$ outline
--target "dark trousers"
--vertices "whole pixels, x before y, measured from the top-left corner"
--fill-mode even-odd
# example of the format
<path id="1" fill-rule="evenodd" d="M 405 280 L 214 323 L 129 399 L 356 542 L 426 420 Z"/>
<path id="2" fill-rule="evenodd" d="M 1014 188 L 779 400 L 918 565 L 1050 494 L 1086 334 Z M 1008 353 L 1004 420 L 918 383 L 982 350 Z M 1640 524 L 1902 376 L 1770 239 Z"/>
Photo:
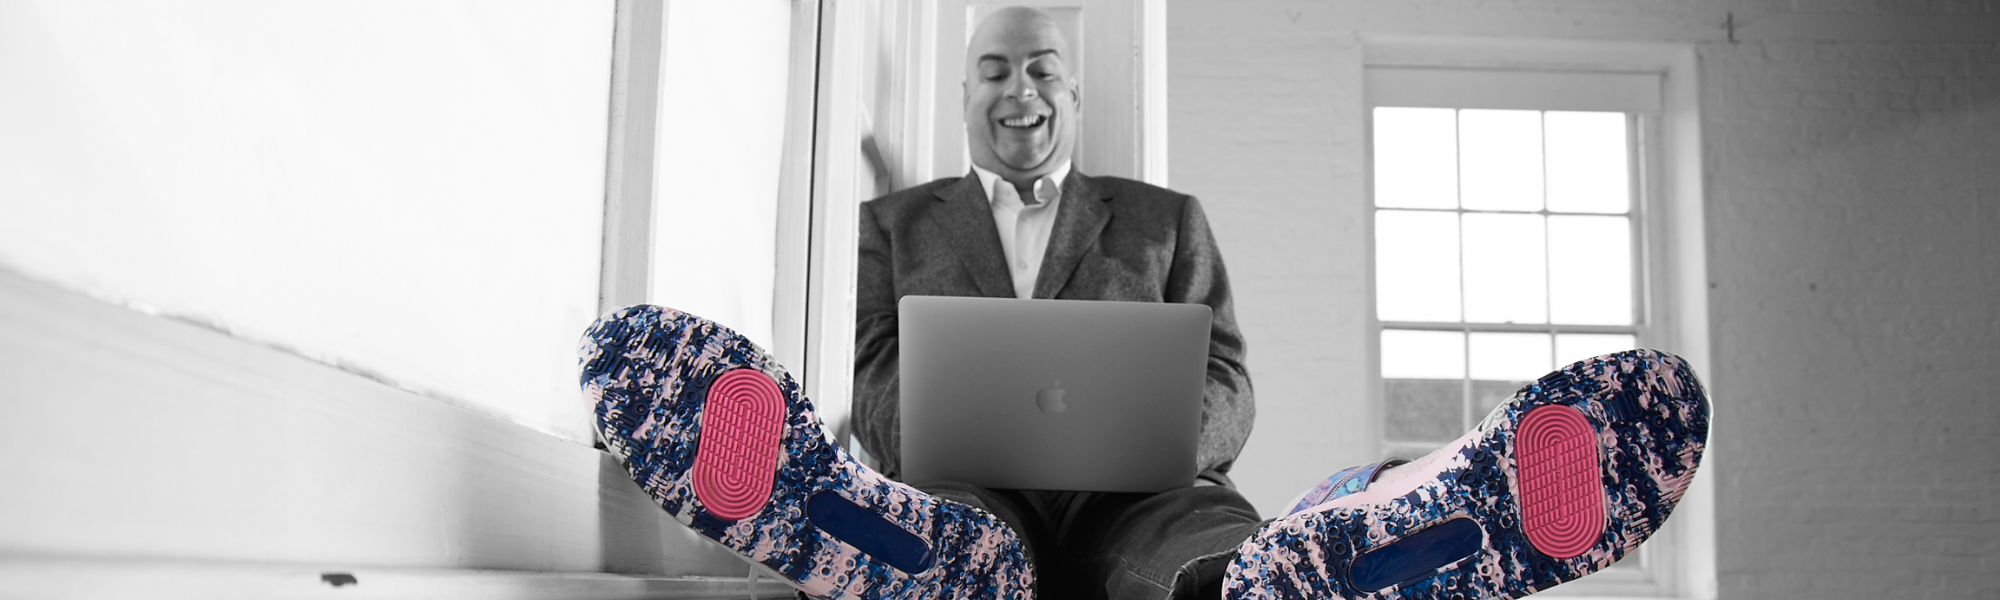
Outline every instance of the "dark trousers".
<path id="1" fill-rule="evenodd" d="M 1252 506 L 1232 487 L 1216 485 L 1180 488 L 1156 494 L 998 490 L 960 483 L 943 482 L 915 485 L 926 493 L 986 510 L 1004 521 L 1022 538 L 1036 574 L 1036 597 L 1045 600 L 1172 600 L 1220 598 L 1221 582 L 1239 547 L 1263 525 Z"/>

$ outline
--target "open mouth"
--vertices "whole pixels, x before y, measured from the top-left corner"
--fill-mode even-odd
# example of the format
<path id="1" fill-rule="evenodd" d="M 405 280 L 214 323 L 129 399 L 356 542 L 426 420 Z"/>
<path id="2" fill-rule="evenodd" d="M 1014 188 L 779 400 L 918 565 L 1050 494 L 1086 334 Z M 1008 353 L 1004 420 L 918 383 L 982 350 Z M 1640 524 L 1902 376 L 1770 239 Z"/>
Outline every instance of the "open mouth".
<path id="1" fill-rule="evenodd" d="M 1039 115 L 1031 114 L 1012 118 L 1000 119 L 999 123 L 1004 127 L 1016 129 L 1028 129 L 1038 127 L 1044 124 L 1048 121 L 1048 115 Z"/>

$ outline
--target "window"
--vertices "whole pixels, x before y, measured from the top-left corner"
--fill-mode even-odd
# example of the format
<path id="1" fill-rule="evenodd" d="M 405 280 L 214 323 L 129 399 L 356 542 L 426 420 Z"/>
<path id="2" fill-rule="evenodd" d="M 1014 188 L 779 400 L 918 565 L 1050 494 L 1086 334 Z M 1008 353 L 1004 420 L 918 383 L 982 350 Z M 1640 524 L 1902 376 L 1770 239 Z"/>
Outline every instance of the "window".
<path id="1" fill-rule="evenodd" d="M 376 6 L 156 4 L 138 7 L 15 2 L 0 6 L 0 42 L 25 51 L 0 53 L 0 112 L 0 156 L 0 331 L 0 356 L 15 368 L 0 376 L 0 423 L 12 450 L 0 466 L 16 489 L 0 506 L 41 526 L 6 529 L 0 543 L 35 567 L 25 589 L 66 589 L 87 578 L 105 589 L 155 588 L 162 573 L 183 584 L 295 591 L 325 584 L 295 575 L 321 565 L 360 565 L 348 577 L 427 590 L 477 587 L 529 598 L 556 588 L 575 593 L 729 593 L 737 580 L 767 598 L 786 586 L 742 578 L 744 563 L 678 527 L 591 442 L 589 407 L 577 397 L 576 340 L 603 307 L 652 300 L 722 320 L 777 352 L 796 351 L 797 328 L 774 318 L 783 295 L 804 293 L 804 258 L 786 254 L 772 221 L 803 221 L 810 154 L 786 151 L 810 138 L 813 50 L 819 2 L 568 2 L 429 0 Z M 86 420 L 107 443 L 77 453 L 71 425 Z M 574 575 L 601 571 L 652 577 L 652 581 Z M 96 477 L 110 464 L 135 477 Z M 665 577 L 724 576 L 723 584 Z M 68 290 L 142 309 L 149 317 Z"/>
<path id="2" fill-rule="evenodd" d="M 1431 448 L 1457 437 L 1515 390 L 1556 367 L 1599 354 L 1635 347 L 1643 327 L 1642 281 L 1636 277 L 1640 221 L 1631 201 L 1632 114 L 1591 112 L 1376 107 L 1373 111 L 1376 292 L 1385 405 L 1384 443 L 1403 451 Z"/>
<path id="3" fill-rule="evenodd" d="M 797 8 L 788 0 L 765 0 L 757 2 L 668 2 L 660 80 L 657 161 L 650 301 L 679 308 L 726 324 L 767 349 L 774 349 L 773 303 L 777 285 L 800 287 L 804 281 L 776 282 L 777 223 L 784 168 L 788 102 L 811 100 L 791 90 L 811 84 L 792 77 L 792 30 Z"/>
<path id="4" fill-rule="evenodd" d="M 1380 451 L 1384 456 L 1421 456 L 1467 431 L 1520 387 L 1578 359 L 1644 346 L 1686 354 L 1704 338 L 1687 332 L 1700 311 L 1682 295 L 1689 286 L 1685 238 L 1699 235 L 1698 222 L 1686 218 L 1695 187 L 1668 183 L 1689 164 L 1665 133 L 1693 110 L 1692 100 L 1670 106 L 1668 96 L 1683 93 L 1684 64 L 1627 50 L 1600 52 L 1529 46 L 1470 49 L 1464 44 L 1398 41 L 1372 46 L 1365 76 L 1368 113 L 1374 320 Z M 1550 590 L 1554 595 L 1635 597 L 1698 596 L 1708 584 L 1694 578 L 1700 561 L 1713 565 L 1712 548 L 1694 542 L 1711 523 L 1699 494 L 1691 494 L 1664 530 L 1619 563 L 1578 583 Z M 1579 57 L 1611 56 L 1602 64 L 1579 64 Z"/>
<path id="5" fill-rule="evenodd" d="M 1382 440 L 1389 453 L 1417 457 L 1461 435 L 1520 388 L 1557 367 L 1597 355 L 1637 347 L 1644 336 L 1643 286 L 1634 258 L 1642 255 L 1638 211 L 1633 210 L 1633 114 L 1602 112 L 1378 107 L 1373 108 L 1375 287 L 1383 402 Z M 1634 571 L 1650 546 L 1607 571 Z"/>
<path id="6" fill-rule="evenodd" d="M 575 401 L 574 342 L 596 315 L 612 6 L 555 7 L 517 0 L 466 7 L 444 1 L 352 8 L 306 5 L 196 6 L 168 3 L 126 7 L 77 4 L 18 5 L 1 12 L 2 37 L 24 50 L 0 52 L 0 130 L 0 172 L 0 265 L 31 277 L 221 329 L 564 439 L 589 441 L 586 410 Z"/>

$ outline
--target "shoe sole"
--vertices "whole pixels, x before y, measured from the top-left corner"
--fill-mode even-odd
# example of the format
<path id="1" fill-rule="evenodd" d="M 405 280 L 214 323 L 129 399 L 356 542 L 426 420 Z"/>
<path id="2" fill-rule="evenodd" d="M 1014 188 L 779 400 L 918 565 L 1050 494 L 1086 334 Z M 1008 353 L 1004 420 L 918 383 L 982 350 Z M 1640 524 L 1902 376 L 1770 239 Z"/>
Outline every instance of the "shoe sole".
<path id="1" fill-rule="evenodd" d="M 1710 408 L 1700 384 L 1680 358 L 1652 351 L 1634 350 L 1579 362 L 1529 385 L 1488 416 L 1473 432 L 1413 467 L 1420 470 L 1388 489 L 1370 489 L 1270 523 L 1240 549 L 1225 586 L 1228 598 L 1517 598 L 1601 570 L 1636 548 L 1664 522 L 1690 482 L 1705 446 Z"/>
<path id="2" fill-rule="evenodd" d="M 641 488 L 681 523 L 812 596 L 826 598 L 1027 598 L 1033 579 L 1015 534 L 990 513 L 930 496 L 868 469 L 829 441 L 800 387 L 774 360 L 734 331 L 697 317 L 657 306 L 635 306 L 607 315 L 587 330 L 580 353 L 584 396 L 593 403 L 599 434 Z"/>

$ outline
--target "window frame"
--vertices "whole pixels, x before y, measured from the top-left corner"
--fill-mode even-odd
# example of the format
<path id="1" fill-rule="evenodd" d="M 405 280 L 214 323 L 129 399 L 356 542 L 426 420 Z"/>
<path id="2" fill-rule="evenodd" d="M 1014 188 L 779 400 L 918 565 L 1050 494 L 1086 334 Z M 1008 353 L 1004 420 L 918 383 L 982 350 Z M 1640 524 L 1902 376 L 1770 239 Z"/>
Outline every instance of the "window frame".
<path id="1" fill-rule="evenodd" d="M 1459 332 L 1467 335 L 1467 343 L 1472 333 L 1547 333 L 1553 336 L 1563 334 L 1628 334 L 1634 336 L 1638 348 L 1656 342 L 1660 333 L 1654 318 L 1661 299 L 1656 297 L 1647 262 L 1658 253 L 1651 251 L 1657 232 L 1648 209 L 1657 198 L 1645 168 L 1654 153 L 1647 146 L 1656 136 L 1651 133 L 1653 116 L 1628 112 L 1623 114 L 1627 133 L 1625 146 L 1629 173 L 1628 188 L 1631 208 L 1625 213 L 1601 216 L 1622 216 L 1628 218 L 1632 253 L 1630 259 L 1633 279 L 1633 323 L 1626 325 L 1556 323 L 1552 305 L 1545 323 L 1511 323 L 1461 320 L 1453 321 L 1384 321 L 1377 312 L 1372 318 L 1373 336 L 1378 353 L 1382 330 Z M 1453 209 L 1382 207 L 1370 205 L 1371 216 L 1385 210 L 1463 215 L 1490 214 L 1556 216 L 1600 216 L 1596 213 L 1553 212 L 1545 207 L 1537 211 L 1512 211 L 1457 208 Z M 1426 453 L 1442 441 L 1401 440 L 1391 437 L 1385 427 L 1381 429 L 1379 444 L 1385 454 L 1405 455 Z M 1459 379 L 1466 387 L 1460 431 L 1475 425 L 1484 415 L 1469 403 L 1473 378 L 1468 363 L 1466 375 Z M 1465 278 L 1463 252 L 1461 248 L 1460 269 L 1460 299 L 1463 304 L 1466 293 L 1462 284 Z M 1371 147 L 1374 134 L 1372 119 L 1364 134 Z M 1374 234 L 1372 217 L 1369 226 L 1371 242 Z M 1552 298 L 1544 297 L 1545 304 L 1552 304 Z M 1369 248 L 1371 262 L 1374 249 L 1372 244 Z M 1564 364 L 1556 363 L 1551 368 L 1561 368 Z"/>
<path id="2" fill-rule="evenodd" d="M 1462 69 L 1496 74 L 1519 73 L 1650 74 L 1660 76 L 1659 103 L 1655 112 L 1628 113 L 1628 164 L 1632 165 L 1636 279 L 1635 333 L 1640 345 L 1679 353 L 1701 373 L 1711 372 L 1703 229 L 1698 94 L 1693 49 L 1688 45 L 1484 38 L 1388 34 L 1360 36 L 1364 51 L 1363 69 Z M 1615 570 L 1545 592 L 1563 597 L 1712 599 L 1717 596 L 1712 469 L 1701 470 L 1661 534 L 1641 548 L 1638 572 Z M 1371 90 L 1364 90 L 1362 136 L 1365 219 L 1365 298 L 1369 391 L 1367 414 L 1375 414 L 1378 451 L 1383 458 L 1410 450 L 1385 436 L 1384 386 L 1381 371 L 1380 341 L 1383 329 L 1413 324 L 1471 332 L 1473 323 L 1382 322 L 1378 316 L 1374 285 L 1376 280 L 1373 142 L 1375 107 L 1408 104 L 1379 104 Z M 1531 108 L 1526 106 L 1460 105 L 1450 108 Z M 1500 327 L 1551 330 L 1553 324 Z M 1566 106 L 1542 106 L 1534 110 L 1577 110 Z M 1712 448 L 1705 460 L 1714 461 Z"/>
<path id="3" fill-rule="evenodd" d="M 817 290 L 827 232 L 841 229 L 825 227 L 827 202 L 822 199 L 827 125 L 818 119 L 828 68 L 820 59 L 826 39 L 821 36 L 824 0 L 790 0 L 792 7 L 783 148 L 777 197 L 771 324 L 772 339 L 756 341 L 786 365 L 813 398 L 821 389 L 819 341 L 814 333 L 829 311 Z M 619 0 L 610 115 L 599 313 L 649 301 L 658 199 L 656 158 L 662 139 L 658 128 L 667 18 L 672 18 L 665 0 Z"/>

